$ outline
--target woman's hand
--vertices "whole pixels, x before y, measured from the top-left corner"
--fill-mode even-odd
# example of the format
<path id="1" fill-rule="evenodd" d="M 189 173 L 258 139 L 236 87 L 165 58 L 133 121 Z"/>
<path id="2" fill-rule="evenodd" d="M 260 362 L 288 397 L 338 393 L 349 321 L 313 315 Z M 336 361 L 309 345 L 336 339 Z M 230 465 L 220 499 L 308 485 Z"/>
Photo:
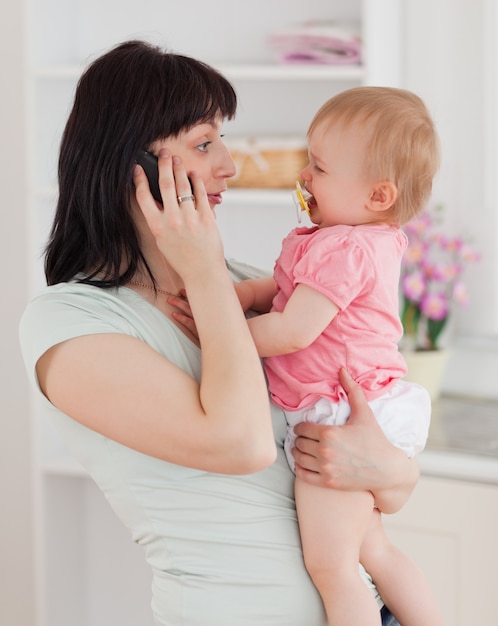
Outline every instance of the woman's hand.
<path id="1" fill-rule="evenodd" d="M 368 490 L 373 493 L 376 505 L 383 513 L 393 513 L 400 509 L 409 497 L 418 479 L 419 470 L 416 462 L 407 458 L 404 452 L 392 445 L 386 438 L 378 424 L 367 402 L 360 386 L 354 381 L 346 370 L 342 369 L 340 375 L 341 384 L 347 392 L 351 408 L 351 414 L 346 424 L 342 426 L 330 426 L 304 422 L 295 426 L 297 436 L 293 452 L 296 462 L 296 475 L 309 483 L 324 487 L 345 490 Z"/>
<path id="2" fill-rule="evenodd" d="M 167 149 L 162 149 L 158 156 L 159 184 L 163 205 L 156 203 L 151 194 L 146 175 L 141 166 L 137 165 L 134 171 L 134 179 L 137 201 L 160 250 L 169 263 L 182 278 L 186 286 L 191 279 L 197 284 L 208 278 L 216 266 L 224 266 L 223 246 L 214 213 L 209 204 L 203 182 L 195 172 L 190 173 L 194 191 L 195 199 L 190 199 L 192 192 L 187 174 L 179 157 L 171 155 Z"/>

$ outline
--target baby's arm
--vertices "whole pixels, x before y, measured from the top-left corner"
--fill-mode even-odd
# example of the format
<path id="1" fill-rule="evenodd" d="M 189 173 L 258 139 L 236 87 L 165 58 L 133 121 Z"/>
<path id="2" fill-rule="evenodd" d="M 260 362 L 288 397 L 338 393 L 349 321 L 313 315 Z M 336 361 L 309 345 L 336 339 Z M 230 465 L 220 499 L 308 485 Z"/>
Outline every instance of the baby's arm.
<path id="1" fill-rule="evenodd" d="M 271 312 L 248 320 L 251 332 L 260 356 L 271 356 L 295 352 L 308 346 L 321 334 L 334 318 L 339 309 L 327 296 L 304 284 L 299 284 L 289 299 L 285 308 L 282 312 Z"/>
<path id="2" fill-rule="evenodd" d="M 241 305 L 244 311 L 251 309 L 260 313 L 267 313 L 271 308 L 272 302 L 277 290 L 275 282 L 272 277 L 266 277 L 262 278 L 248 279 L 234 284 Z"/>

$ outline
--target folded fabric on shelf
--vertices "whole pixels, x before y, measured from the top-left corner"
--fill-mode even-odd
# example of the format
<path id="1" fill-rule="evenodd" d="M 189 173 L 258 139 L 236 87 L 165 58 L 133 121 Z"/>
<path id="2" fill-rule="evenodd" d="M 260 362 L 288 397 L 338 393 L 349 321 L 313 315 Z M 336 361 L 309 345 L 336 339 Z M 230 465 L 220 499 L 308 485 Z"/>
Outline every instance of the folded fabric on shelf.
<path id="1" fill-rule="evenodd" d="M 308 22 L 301 25 L 287 28 L 270 35 L 268 42 L 271 47 L 277 50 L 277 58 L 279 62 L 287 64 L 361 64 L 361 42 L 359 25 L 355 23 L 323 22 Z"/>

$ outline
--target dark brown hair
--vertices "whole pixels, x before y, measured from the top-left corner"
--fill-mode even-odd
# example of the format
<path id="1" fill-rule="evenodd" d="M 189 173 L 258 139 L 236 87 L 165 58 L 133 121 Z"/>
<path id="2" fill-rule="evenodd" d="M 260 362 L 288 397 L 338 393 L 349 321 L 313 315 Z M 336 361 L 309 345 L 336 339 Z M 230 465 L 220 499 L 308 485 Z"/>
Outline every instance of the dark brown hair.
<path id="1" fill-rule="evenodd" d="M 156 140 L 176 136 L 199 123 L 210 122 L 219 116 L 223 119 L 231 119 L 235 116 L 237 100 L 233 87 L 222 75 L 208 65 L 189 57 L 164 51 L 158 47 L 141 41 L 128 41 L 117 46 L 95 60 L 86 70 L 79 80 L 72 109 L 62 137 L 58 170 L 59 196 L 54 220 L 45 256 L 45 273 L 48 284 L 67 282 L 83 272 L 82 282 L 93 283 L 97 274 L 105 279 L 94 282 L 102 287 L 115 286 L 127 282 L 141 264 L 147 269 L 131 214 L 132 172 L 138 150 L 146 149 Z"/>

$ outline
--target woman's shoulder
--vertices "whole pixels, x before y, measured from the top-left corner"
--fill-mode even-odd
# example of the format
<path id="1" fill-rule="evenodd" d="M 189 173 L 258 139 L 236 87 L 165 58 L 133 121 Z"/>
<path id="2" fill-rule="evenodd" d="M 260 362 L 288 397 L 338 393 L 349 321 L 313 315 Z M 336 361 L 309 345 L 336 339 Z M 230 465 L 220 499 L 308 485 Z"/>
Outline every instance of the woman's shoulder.
<path id="1" fill-rule="evenodd" d="M 70 329 L 75 333 L 78 325 L 85 326 L 89 324 L 96 328 L 102 325 L 102 332 L 107 328 L 111 318 L 117 318 L 116 314 L 123 305 L 110 291 L 90 285 L 75 282 L 58 284 L 44 288 L 28 303 L 21 318 L 21 331 L 29 332 L 30 328 L 34 332 L 46 334 L 53 328 L 63 332 L 64 327 Z"/>
<path id="2" fill-rule="evenodd" d="M 39 321 L 43 319 L 43 323 L 56 324 L 61 324 L 73 323 L 77 319 L 83 322 L 92 320 L 95 325 L 112 323 L 119 326 L 125 321 L 137 317 L 143 324 L 147 324 L 146 318 L 156 309 L 146 300 L 134 291 L 126 287 L 105 288 L 92 284 L 73 281 L 49 286 L 44 288 L 28 302 L 21 320 Z"/>
<path id="3" fill-rule="evenodd" d="M 119 334 L 134 337 L 143 341 L 164 356 L 197 377 L 199 366 L 199 349 L 173 323 L 170 319 L 148 301 L 134 291 L 126 287 L 112 288 L 104 288 L 77 282 L 69 282 L 45 288 L 29 302 L 21 318 L 19 328 L 20 342 L 23 356 L 27 364 L 33 365 L 42 354 L 52 347 L 64 341 L 87 335 L 108 334 Z"/>
<path id="4" fill-rule="evenodd" d="M 40 356 L 50 348 L 59 343 L 83 335 L 109 332 L 116 328 L 112 321 L 112 316 L 106 313 L 106 308 L 104 304 L 109 296 L 96 287 L 74 283 L 64 283 L 47 287 L 40 291 L 26 306 L 19 323 L 19 336 L 22 353 L 27 364 L 34 365 Z"/>
<path id="5" fill-rule="evenodd" d="M 97 304 L 115 296 L 116 289 L 106 289 L 90 284 L 80 282 L 76 281 L 64 282 L 42 288 L 31 300 L 27 305 L 27 309 L 32 308 L 40 308 L 69 305 L 76 302 L 82 303 L 84 300 L 87 307 L 99 306 Z"/>
<path id="6" fill-rule="evenodd" d="M 90 334 L 121 333 L 139 337 L 142 329 L 147 327 L 147 317 L 151 316 L 152 307 L 131 290 L 125 288 L 115 289 L 104 289 L 96 286 L 75 282 L 68 282 L 47 287 L 41 290 L 27 305 L 20 319 L 19 330 L 21 345 L 24 353 L 29 352 L 35 359 L 51 347 L 66 340 Z"/>

